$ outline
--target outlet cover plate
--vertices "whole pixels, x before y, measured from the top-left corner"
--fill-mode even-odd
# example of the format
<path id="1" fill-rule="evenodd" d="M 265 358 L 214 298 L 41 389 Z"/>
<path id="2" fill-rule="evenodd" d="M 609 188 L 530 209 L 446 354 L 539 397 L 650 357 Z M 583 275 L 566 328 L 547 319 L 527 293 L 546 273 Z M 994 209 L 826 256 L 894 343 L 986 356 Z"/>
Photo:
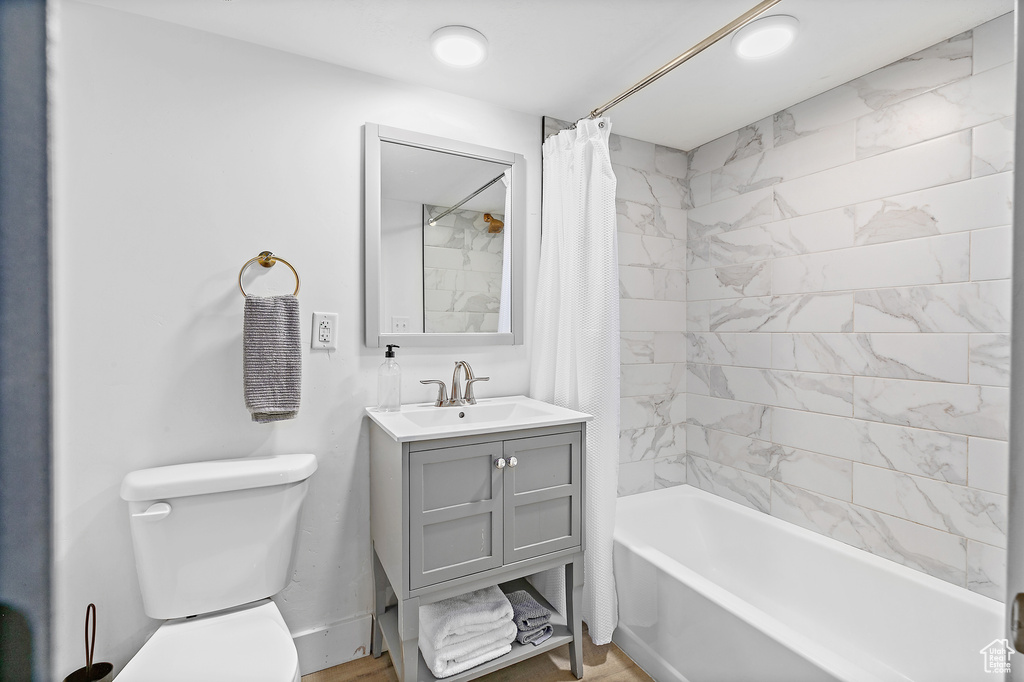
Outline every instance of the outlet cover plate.
<path id="1" fill-rule="evenodd" d="M 311 348 L 315 349 L 332 350 L 337 350 L 338 320 L 338 313 L 331 313 L 313 312 L 313 319 L 311 337 Z"/>

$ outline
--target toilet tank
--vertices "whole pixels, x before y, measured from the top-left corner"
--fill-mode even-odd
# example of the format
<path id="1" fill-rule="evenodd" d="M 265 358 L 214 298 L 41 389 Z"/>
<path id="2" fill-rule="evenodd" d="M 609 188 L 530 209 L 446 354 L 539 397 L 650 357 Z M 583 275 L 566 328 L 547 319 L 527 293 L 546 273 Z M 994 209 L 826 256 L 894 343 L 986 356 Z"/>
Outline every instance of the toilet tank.
<path id="1" fill-rule="evenodd" d="M 217 460 L 146 469 L 129 473 L 122 482 L 121 497 L 128 502 L 135 559 L 146 614 L 152 618 L 167 619 L 200 614 L 240 605 L 276 594 L 289 582 L 301 507 L 308 488 L 308 479 L 318 466 L 313 454 L 291 454 L 275 456 Z"/>

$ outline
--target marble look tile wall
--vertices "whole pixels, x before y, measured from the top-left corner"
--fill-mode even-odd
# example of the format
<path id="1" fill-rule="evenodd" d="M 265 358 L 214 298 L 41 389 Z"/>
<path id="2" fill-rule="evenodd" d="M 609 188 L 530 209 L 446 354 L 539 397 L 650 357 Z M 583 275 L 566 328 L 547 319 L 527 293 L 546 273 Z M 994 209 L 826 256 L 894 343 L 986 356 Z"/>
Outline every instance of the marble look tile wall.
<path id="1" fill-rule="evenodd" d="M 489 225 L 481 212 L 460 209 L 449 214 L 433 225 L 428 221 L 448 209 L 425 204 L 423 224 L 424 299 L 423 304 L 424 332 L 431 333 L 472 332 L 496 332 L 498 328 L 499 307 L 501 294 L 504 234 L 488 232 Z M 505 217 L 501 214 L 493 214 L 500 220 Z"/>
<path id="2" fill-rule="evenodd" d="M 672 210 L 685 209 L 686 221 L 669 235 L 654 192 L 622 201 L 620 229 L 633 240 L 665 240 L 624 249 L 639 261 L 652 254 L 639 268 L 685 269 L 686 279 L 673 293 L 685 291 L 685 334 L 638 324 L 645 312 L 623 334 L 624 387 L 648 402 L 627 412 L 637 429 L 624 431 L 626 493 L 652 484 L 628 468 L 656 458 L 647 448 L 676 451 L 665 431 L 671 425 L 686 445 L 686 482 L 991 597 L 1003 599 L 1007 512 L 1007 463 L 1011 213 L 1014 112 L 1013 19 L 1009 14 L 688 152 L 685 184 L 671 200 Z M 659 408 L 652 395 L 660 390 L 686 390 L 686 407 Z M 655 301 L 661 291 L 624 276 L 624 298 L 634 292 Z M 630 174 L 655 172 L 653 149 Z M 630 182 L 630 193 L 655 183 Z M 668 421 L 685 413 L 685 427 Z M 685 238 L 686 256 L 676 251 Z"/>
<path id="3" fill-rule="evenodd" d="M 685 400 L 686 356 L 682 342 L 686 316 L 686 210 L 691 204 L 686 179 L 688 169 L 686 153 L 614 134 L 610 138 L 611 161 L 617 180 L 616 200 L 620 283 L 621 376 L 621 410 L 619 494 L 631 494 L 686 482 Z"/>

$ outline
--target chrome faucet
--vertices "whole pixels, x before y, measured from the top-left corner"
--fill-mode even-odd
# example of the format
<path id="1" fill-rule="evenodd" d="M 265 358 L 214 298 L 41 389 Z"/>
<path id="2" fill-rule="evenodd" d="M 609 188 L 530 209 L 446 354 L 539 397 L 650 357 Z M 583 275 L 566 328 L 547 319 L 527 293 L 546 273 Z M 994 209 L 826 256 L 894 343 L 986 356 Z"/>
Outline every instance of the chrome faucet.
<path id="1" fill-rule="evenodd" d="M 477 403 L 473 390 L 473 384 L 478 381 L 488 381 L 490 377 L 478 377 L 474 376 L 472 369 L 468 362 L 464 361 L 456 361 L 451 384 L 451 396 L 449 400 L 444 382 L 440 380 L 420 380 L 421 384 L 435 384 L 439 386 L 438 395 L 433 404 L 438 407 L 449 406 L 472 405 Z M 460 382 L 460 373 L 464 374 L 465 384 L 465 393 Z"/>
<path id="2" fill-rule="evenodd" d="M 459 382 L 459 376 L 460 370 L 464 370 L 466 380 L 473 378 L 473 373 L 471 368 L 466 361 L 456 361 L 451 384 L 451 398 L 448 404 L 455 405 L 464 405 L 467 401 L 462 398 L 462 389 Z"/>
<path id="3" fill-rule="evenodd" d="M 452 381 L 451 400 L 449 401 L 451 405 L 476 404 L 476 400 L 473 389 L 473 384 L 478 381 L 488 381 L 489 377 L 475 377 L 469 362 L 464 361 L 456 361 Z M 458 380 L 460 369 L 464 370 L 465 380 L 465 390 L 463 395 Z"/>

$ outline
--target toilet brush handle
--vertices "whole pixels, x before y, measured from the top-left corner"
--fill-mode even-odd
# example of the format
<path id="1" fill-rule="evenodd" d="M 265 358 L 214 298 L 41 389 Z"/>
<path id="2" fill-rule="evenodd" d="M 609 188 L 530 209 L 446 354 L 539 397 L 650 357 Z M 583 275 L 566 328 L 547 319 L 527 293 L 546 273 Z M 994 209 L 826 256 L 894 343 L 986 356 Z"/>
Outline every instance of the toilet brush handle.
<path id="1" fill-rule="evenodd" d="M 87 606 L 85 625 L 86 668 L 86 680 L 92 680 L 92 669 L 96 632 L 96 609 L 95 604 L 91 603 Z M 90 626 L 90 616 L 91 618 L 91 629 Z"/>

